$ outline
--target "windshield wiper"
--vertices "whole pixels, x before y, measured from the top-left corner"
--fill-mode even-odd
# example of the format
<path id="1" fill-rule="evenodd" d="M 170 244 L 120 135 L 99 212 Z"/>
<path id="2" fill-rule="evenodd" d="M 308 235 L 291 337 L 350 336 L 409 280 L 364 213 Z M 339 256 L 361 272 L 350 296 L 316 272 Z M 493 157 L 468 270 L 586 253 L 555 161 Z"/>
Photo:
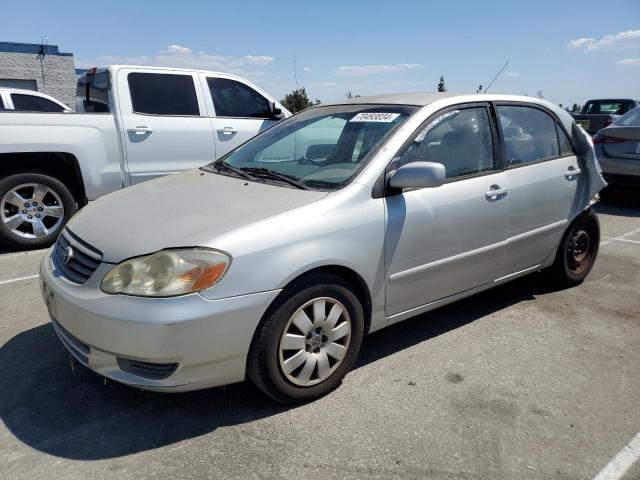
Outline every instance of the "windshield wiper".
<path id="1" fill-rule="evenodd" d="M 222 160 L 219 160 L 211 164 L 218 172 L 223 171 L 231 172 L 243 178 L 254 181 L 259 180 L 255 177 L 247 173 L 241 169 L 232 166 Z"/>
<path id="2" fill-rule="evenodd" d="M 240 170 L 265 177 L 280 180 L 305 191 L 310 189 L 303 183 L 299 181 L 298 177 L 291 175 L 276 172 L 267 168 L 261 167 L 241 167 Z"/>

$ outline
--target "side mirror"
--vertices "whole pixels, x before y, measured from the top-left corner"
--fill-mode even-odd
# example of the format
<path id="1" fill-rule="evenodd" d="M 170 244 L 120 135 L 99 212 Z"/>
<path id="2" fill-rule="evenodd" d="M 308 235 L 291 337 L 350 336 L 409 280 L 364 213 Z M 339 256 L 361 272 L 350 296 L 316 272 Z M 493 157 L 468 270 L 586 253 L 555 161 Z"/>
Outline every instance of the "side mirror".
<path id="1" fill-rule="evenodd" d="M 418 161 L 406 164 L 391 173 L 389 180 L 389 185 L 395 189 L 406 189 L 433 188 L 441 186 L 444 182 L 446 177 L 446 171 L 445 166 L 439 163 Z"/>
<path id="2" fill-rule="evenodd" d="M 272 119 L 276 120 L 280 120 L 283 118 L 282 111 L 281 109 L 277 107 L 275 102 L 270 102 L 270 114 Z"/>

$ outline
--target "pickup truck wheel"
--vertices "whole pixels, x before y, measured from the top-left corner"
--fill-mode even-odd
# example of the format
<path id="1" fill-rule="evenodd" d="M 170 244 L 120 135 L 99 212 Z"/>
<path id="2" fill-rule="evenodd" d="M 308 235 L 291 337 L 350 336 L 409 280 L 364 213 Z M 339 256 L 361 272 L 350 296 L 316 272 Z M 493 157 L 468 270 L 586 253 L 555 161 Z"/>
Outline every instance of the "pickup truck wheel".
<path id="1" fill-rule="evenodd" d="M 256 386 L 273 399 L 288 404 L 306 402 L 327 394 L 340 385 L 341 381 L 351 368 L 358 354 L 364 331 L 364 316 L 362 306 L 348 284 L 340 278 L 330 274 L 318 273 L 301 279 L 288 286 L 268 309 L 255 333 L 248 357 L 247 374 Z"/>
<path id="2" fill-rule="evenodd" d="M 46 175 L 34 173 L 22 173 L 9 176 L 0 180 L 0 242 L 9 247 L 19 249 L 45 248 L 53 244 L 65 224 L 77 208 L 75 200 L 65 185 L 55 178 Z"/>

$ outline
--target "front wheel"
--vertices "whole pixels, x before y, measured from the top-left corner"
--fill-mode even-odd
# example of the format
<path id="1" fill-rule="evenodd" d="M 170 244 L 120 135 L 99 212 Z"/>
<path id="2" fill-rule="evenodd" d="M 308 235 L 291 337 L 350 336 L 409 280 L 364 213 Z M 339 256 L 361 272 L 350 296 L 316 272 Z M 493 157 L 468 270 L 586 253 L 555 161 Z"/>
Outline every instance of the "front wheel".
<path id="1" fill-rule="evenodd" d="M 9 247 L 19 249 L 42 248 L 52 245 L 65 224 L 76 210 L 76 203 L 72 195 L 64 184 L 55 178 L 37 173 L 20 173 L 7 176 L 0 181 L 0 242 Z"/>
<path id="2" fill-rule="evenodd" d="M 266 313 L 255 334 L 249 355 L 247 369 L 248 375 L 255 385 L 272 398 L 283 403 L 298 403 L 321 397 L 336 388 L 351 368 L 359 351 L 364 331 L 364 316 L 361 304 L 347 283 L 333 275 L 319 273 L 297 281 L 285 289 Z"/>
<path id="3" fill-rule="evenodd" d="M 590 208 L 575 219 L 566 231 L 559 246 L 554 263 L 549 270 L 555 282 L 561 286 L 573 286 L 582 282 L 591 270 L 596 260 L 599 248 L 600 238 L 599 222 L 595 212 Z"/>

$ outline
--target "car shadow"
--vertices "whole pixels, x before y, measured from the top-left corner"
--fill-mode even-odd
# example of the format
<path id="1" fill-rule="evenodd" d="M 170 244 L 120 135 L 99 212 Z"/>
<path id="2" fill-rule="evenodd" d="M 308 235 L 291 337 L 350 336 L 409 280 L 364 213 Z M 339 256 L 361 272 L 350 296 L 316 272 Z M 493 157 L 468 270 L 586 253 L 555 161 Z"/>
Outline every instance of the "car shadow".
<path id="1" fill-rule="evenodd" d="M 607 187 L 601 194 L 601 201 L 594 206 L 597 213 L 616 216 L 631 217 L 640 217 L 640 196 L 637 188 L 619 188 Z"/>
<path id="2" fill-rule="evenodd" d="M 94 460 L 118 457 L 164 446 L 212 432 L 220 427 L 241 424 L 281 413 L 292 407 L 280 405 L 261 395 L 247 382 L 226 387 L 179 394 L 164 394 L 143 391 L 107 381 L 82 366 L 72 367 L 69 356 L 60 343 L 51 326 L 47 324 L 23 332 L 9 340 L 0 350 L 0 416 L 7 428 L 21 441 L 33 448 L 52 455 L 69 459 Z M 534 299 L 535 295 L 551 291 L 538 273 L 384 329 L 366 337 L 361 354 L 354 368 L 364 368 L 370 363 L 468 324 L 482 317 L 520 302 Z"/>

